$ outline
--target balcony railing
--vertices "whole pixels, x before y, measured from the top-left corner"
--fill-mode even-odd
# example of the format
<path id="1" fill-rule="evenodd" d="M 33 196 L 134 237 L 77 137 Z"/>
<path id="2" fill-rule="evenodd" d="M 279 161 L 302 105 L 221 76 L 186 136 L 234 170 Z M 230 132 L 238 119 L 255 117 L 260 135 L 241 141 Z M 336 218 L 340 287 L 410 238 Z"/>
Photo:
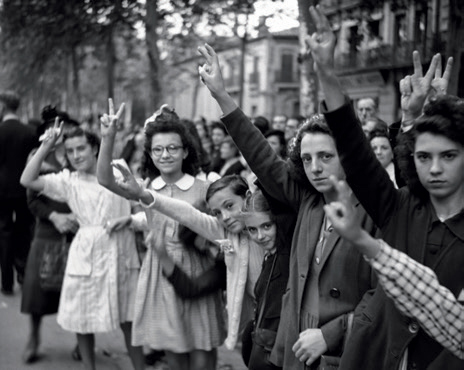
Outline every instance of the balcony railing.
<path id="1" fill-rule="evenodd" d="M 394 49 L 392 45 L 384 45 L 366 50 L 361 50 L 354 53 L 339 54 L 336 59 L 335 63 L 338 70 L 368 69 L 375 68 L 394 68 L 412 64 L 412 53 L 415 49 L 419 51 L 423 62 L 430 60 L 435 53 L 446 51 L 446 44 L 442 42 L 438 48 L 428 48 L 424 51 L 421 45 L 414 44 L 413 42 L 406 42 L 397 45 Z"/>

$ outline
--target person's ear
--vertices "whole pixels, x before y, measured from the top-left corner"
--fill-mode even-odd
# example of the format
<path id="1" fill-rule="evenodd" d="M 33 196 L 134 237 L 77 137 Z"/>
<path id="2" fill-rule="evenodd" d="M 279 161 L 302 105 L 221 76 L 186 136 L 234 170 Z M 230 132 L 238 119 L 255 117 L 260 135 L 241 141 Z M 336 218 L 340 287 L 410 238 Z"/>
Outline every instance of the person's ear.
<path id="1" fill-rule="evenodd" d="M 189 153 L 189 150 L 186 148 L 184 148 L 183 160 L 185 160 L 187 157 Z"/>

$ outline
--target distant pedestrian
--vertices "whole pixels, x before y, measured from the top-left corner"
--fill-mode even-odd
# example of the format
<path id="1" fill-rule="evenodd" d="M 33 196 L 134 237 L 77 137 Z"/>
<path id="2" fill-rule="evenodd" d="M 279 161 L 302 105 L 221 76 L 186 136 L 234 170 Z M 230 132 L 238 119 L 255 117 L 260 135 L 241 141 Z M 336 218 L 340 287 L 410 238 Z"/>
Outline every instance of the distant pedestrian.
<path id="1" fill-rule="evenodd" d="M 2 283 L 1 290 L 3 294 L 9 295 L 13 294 L 14 278 L 13 268 L 17 271 L 17 282 L 22 284 L 26 262 L 30 244 L 33 218 L 27 206 L 26 191 L 20 184 L 19 180 L 29 154 L 34 147 L 36 142 L 35 130 L 30 126 L 21 123 L 16 113 L 20 103 L 19 95 L 11 91 L 0 92 L 0 214 L 0 264 L 2 275 Z"/>

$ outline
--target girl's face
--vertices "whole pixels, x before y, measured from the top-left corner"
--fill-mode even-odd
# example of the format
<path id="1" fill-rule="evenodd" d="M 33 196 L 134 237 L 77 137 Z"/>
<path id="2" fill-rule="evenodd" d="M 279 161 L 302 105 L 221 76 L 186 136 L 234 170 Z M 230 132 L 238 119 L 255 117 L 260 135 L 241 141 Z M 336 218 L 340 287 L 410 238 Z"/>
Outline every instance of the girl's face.
<path id="1" fill-rule="evenodd" d="M 221 159 L 226 160 L 228 160 L 236 157 L 237 155 L 237 151 L 236 147 L 227 142 L 223 142 L 220 147 L 220 155 Z"/>
<path id="2" fill-rule="evenodd" d="M 415 143 L 414 158 L 415 165 L 420 182 L 429 193 L 431 197 L 440 200 L 454 199 L 458 202 L 462 202 L 464 193 L 464 147 L 460 144 L 453 141 L 444 136 L 426 132 L 418 136 Z"/>
<path id="3" fill-rule="evenodd" d="M 96 156 L 97 152 L 97 149 L 92 147 L 87 140 L 86 136 L 76 136 L 68 138 L 64 141 L 65 151 L 66 155 L 71 166 L 77 171 L 91 173 L 95 173 L 97 160 Z"/>
<path id="4" fill-rule="evenodd" d="M 392 161 L 393 159 L 393 153 L 392 148 L 389 141 L 387 137 L 374 137 L 370 142 L 372 148 L 378 160 L 385 169 Z"/>
<path id="5" fill-rule="evenodd" d="M 234 233 L 240 233 L 244 228 L 243 217 L 241 217 L 241 210 L 244 202 L 244 198 L 233 193 L 229 186 L 212 195 L 208 201 L 209 208 L 211 209 L 211 214 L 217 218 L 225 228 Z"/>
<path id="6" fill-rule="evenodd" d="M 277 230 L 275 222 L 271 218 L 269 213 L 265 212 L 254 212 L 247 214 L 244 218 L 245 227 L 249 234 L 251 239 L 258 245 L 263 248 L 267 252 L 273 252 L 276 247 L 276 238 Z"/>
<path id="7" fill-rule="evenodd" d="M 183 174 L 182 169 L 183 160 L 188 156 L 188 150 L 184 149 L 180 135 L 176 133 L 157 133 L 152 137 L 151 150 L 150 155 L 156 168 L 160 171 L 161 176 L 168 176 L 172 178 L 178 177 L 181 178 Z"/>

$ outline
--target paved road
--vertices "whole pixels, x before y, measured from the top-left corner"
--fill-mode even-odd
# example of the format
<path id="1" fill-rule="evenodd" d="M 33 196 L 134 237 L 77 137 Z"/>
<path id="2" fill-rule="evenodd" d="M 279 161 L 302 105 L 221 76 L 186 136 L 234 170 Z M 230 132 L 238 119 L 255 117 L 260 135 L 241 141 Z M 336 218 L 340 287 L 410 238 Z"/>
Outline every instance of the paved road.
<path id="1" fill-rule="evenodd" d="M 76 342 L 74 335 L 61 329 L 56 322 L 56 316 L 48 316 L 43 320 L 40 350 L 41 356 L 38 362 L 27 365 L 22 363 L 21 358 L 28 332 L 28 317 L 20 313 L 20 291 L 16 290 L 14 296 L 3 296 L 0 292 L 0 370 L 82 370 L 83 368 L 80 363 L 73 360 L 71 356 L 71 352 Z M 131 370 L 130 360 L 127 355 L 121 330 L 114 332 L 96 335 L 97 370 Z M 239 353 L 235 351 L 229 351 L 221 347 L 219 351 L 218 370 L 246 370 Z M 169 370 L 165 363 L 159 363 L 152 367 L 146 369 Z"/>

